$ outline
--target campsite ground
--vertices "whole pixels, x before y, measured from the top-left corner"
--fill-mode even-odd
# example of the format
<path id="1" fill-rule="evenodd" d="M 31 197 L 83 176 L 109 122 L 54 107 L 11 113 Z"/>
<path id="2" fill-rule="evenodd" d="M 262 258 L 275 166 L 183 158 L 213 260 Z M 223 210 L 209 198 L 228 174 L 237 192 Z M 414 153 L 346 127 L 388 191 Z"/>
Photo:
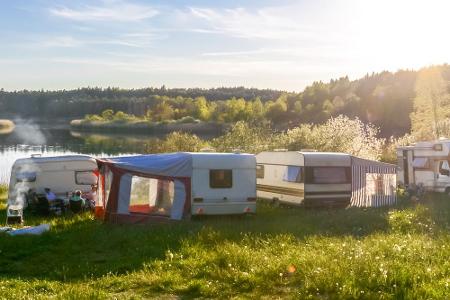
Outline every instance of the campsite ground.
<path id="1" fill-rule="evenodd" d="M 172 225 L 130 226 L 103 224 L 88 215 L 53 219 L 27 218 L 27 225 L 49 222 L 53 225 L 51 231 L 41 236 L 15 236 L 0 235 L 0 298 L 101 298 L 140 298 L 157 296 L 163 298 L 228 297 L 335 298 L 430 298 L 441 299 L 450 295 L 450 200 L 442 196 L 434 195 L 423 204 L 417 205 L 405 203 L 391 209 L 305 210 L 300 208 L 278 208 L 259 203 L 257 216 L 204 218 Z M 4 193 L 0 208 L 0 217 L 5 220 Z"/>

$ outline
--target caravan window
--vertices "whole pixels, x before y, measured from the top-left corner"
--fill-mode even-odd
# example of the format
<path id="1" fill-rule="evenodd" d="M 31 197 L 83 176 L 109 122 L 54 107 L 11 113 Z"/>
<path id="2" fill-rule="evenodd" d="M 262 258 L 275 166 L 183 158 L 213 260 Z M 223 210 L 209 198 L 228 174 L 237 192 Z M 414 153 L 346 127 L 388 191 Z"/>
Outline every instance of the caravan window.
<path id="1" fill-rule="evenodd" d="M 302 168 L 299 166 L 287 166 L 283 179 L 283 181 L 299 183 L 303 183 Z"/>
<path id="2" fill-rule="evenodd" d="M 313 184 L 347 184 L 351 183 L 351 171 L 350 167 L 306 167 L 306 182 Z"/>
<path id="3" fill-rule="evenodd" d="M 261 178 L 261 179 L 265 177 L 265 170 L 264 165 L 257 165 L 256 168 L 256 178 Z"/>
<path id="4" fill-rule="evenodd" d="M 174 195 L 174 185 L 173 181 L 165 180 L 161 180 L 150 178 L 134 176 L 132 178 L 130 197 L 129 210 L 130 213 L 139 213 L 148 214 L 169 216 L 171 211 Z"/>
<path id="5" fill-rule="evenodd" d="M 95 175 L 93 171 L 75 171 L 75 181 L 77 185 L 92 185 L 97 184 L 98 179 L 96 175 Z"/>
<path id="6" fill-rule="evenodd" d="M 415 169 L 428 169 L 429 167 L 429 162 L 428 158 L 424 157 L 415 157 L 412 164 Z"/>
<path id="7" fill-rule="evenodd" d="M 17 173 L 16 177 L 16 181 L 19 182 L 32 182 L 36 181 L 36 173 L 34 172 L 20 172 L 22 173 Z"/>
<path id="8" fill-rule="evenodd" d="M 232 186 L 232 170 L 210 170 L 209 176 L 210 178 L 210 187 L 213 188 L 231 188 Z"/>
<path id="9" fill-rule="evenodd" d="M 442 175 L 446 176 L 450 176 L 450 168 L 449 164 L 447 160 L 443 161 L 440 161 L 439 164 L 439 174 Z"/>

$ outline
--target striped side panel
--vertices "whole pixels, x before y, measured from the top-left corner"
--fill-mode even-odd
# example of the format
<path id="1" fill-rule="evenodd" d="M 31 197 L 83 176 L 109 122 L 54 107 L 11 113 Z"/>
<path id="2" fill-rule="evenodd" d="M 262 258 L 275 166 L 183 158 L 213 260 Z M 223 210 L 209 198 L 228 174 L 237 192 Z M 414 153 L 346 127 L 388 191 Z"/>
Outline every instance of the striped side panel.
<path id="1" fill-rule="evenodd" d="M 390 165 L 357 158 L 353 158 L 352 163 L 352 192 L 351 205 L 359 207 L 376 207 L 395 204 L 397 200 L 395 191 L 396 187 L 396 167 Z M 383 187 L 382 185 L 383 194 L 368 195 L 366 190 L 367 186 L 366 178 L 368 173 L 377 174 L 381 176 Z"/>

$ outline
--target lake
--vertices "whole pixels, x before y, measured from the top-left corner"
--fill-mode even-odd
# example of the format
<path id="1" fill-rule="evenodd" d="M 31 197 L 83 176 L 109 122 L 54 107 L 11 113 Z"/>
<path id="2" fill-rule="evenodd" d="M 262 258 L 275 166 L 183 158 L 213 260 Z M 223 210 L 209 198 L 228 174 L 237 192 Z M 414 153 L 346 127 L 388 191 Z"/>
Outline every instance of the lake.
<path id="1" fill-rule="evenodd" d="M 152 145 L 158 142 L 158 138 L 164 137 L 164 135 L 124 134 L 82 132 L 72 131 L 66 123 L 59 123 L 53 124 L 46 122 L 39 123 L 26 121 L 16 125 L 14 131 L 8 134 L 0 134 L 0 183 L 8 183 L 11 167 L 15 160 L 19 158 L 29 157 L 33 154 L 40 154 L 43 156 L 53 156 L 75 154 L 86 154 L 98 157 L 108 157 L 112 156 L 151 153 L 153 148 Z M 207 135 L 202 138 L 209 138 Z"/>

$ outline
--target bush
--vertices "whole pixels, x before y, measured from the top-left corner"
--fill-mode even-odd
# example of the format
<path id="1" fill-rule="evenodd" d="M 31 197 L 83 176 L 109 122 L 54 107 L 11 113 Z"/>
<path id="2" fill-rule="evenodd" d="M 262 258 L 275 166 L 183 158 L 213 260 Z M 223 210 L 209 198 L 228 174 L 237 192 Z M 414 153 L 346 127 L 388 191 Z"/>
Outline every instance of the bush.
<path id="1" fill-rule="evenodd" d="M 4 194 L 8 192 L 8 185 L 4 184 L 0 184 L 0 195 Z"/>
<path id="2" fill-rule="evenodd" d="M 134 120 L 137 118 L 133 115 L 124 113 L 125 112 L 119 111 L 114 114 L 113 119 L 116 122 L 125 122 Z"/>
<path id="3" fill-rule="evenodd" d="M 330 118 L 325 124 L 317 125 L 304 124 L 287 132 L 285 136 L 287 147 L 291 150 L 299 150 L 303 148 L 315 149 L 319 151 L 330 152 L 343 152 L 363 158 L 377 160 L 381 157 L 382 152 L 382 148 L 385 142 L 384 139 L 377 138 L 378 128 L 371 124 L 365 124 L 357 118 L 353 119 L 341 115 L 335 118 Z"/>
<path id="4" fill-rule="evenodd" d="M 101 116 L 93 114 L 89 114 L 85 116 L 85 120 L 88 121 L 96 122 L 103 121 L 105 120 L 101 117 Z"/>
<path id="5" fill-rule="evenodd" d="M 384 145 L 382 153 L 381 160 L 382 161 L 395 164 L 397 163 L 397 155 L 396 151 L 398 147 L 410 145 L 415 141 L 415 137 L 409 134 L 405 134 L 404 136 L 397 138 L 391 137 L 388 142 Z"/>
<path id="6" fill-rule="evenodd" d="M 212 140 L 211 145 L 220 152 L 228 152 L 238 150 L 250 153 L 258 153 L 262 151 L 283 147 L 283 140 L 268 127 L 260 127 L 252 126 L 243 121 L 239 121 L 232 126 L 226 133 L 226 134 Z"/>
<path id="7" fill-rule="evenodd" d="M 165 140 L 161 144 L 161 148 L 160 146 L 159 152 L 179 152 L 177 151 L 186 152 L 198 152 L 203 148 L 207 146 L 207 143 L 194 134 L 179 132 L 172 132 L 166 136 Z"/>
<path id="8" fill-rule="evenodd" d="M 110 109 L 108 109 L 106 110 L 101 113 L 101 117 L 105 120 L 109 120 L 109 121 L 113 119 L 114 113 L 114 111 Z"/>

